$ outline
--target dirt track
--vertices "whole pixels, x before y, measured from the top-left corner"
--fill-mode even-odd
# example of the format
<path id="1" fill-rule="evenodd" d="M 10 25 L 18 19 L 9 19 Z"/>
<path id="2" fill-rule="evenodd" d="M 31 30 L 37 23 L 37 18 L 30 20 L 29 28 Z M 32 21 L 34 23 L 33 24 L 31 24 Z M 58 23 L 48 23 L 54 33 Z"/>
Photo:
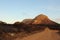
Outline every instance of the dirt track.
<path id="1" fill-rule="evenodd" d="M 60 40 L 60 35 L 56 33 L 59 31 L 55 30 L 51 30 L 47 28 L 46 27 L 45 31 L 34 34 L 27 37 L 22 38 L 24 39 L 17 38 L 16 40 Z"/>

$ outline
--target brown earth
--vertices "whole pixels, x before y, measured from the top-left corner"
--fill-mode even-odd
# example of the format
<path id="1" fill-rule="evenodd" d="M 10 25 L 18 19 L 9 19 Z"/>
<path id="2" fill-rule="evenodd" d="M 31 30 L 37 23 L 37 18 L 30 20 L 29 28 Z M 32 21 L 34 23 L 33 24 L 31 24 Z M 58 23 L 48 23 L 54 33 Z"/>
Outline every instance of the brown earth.
<path id="1" fill-rule="evenodd" d="M 34 34 L 23 38 L 23 39 L 18 38 L 15 40 L 60 40 L 60 35 L 56 33 L 59 31 L 57 30 L 51 30 L 47 28 L 46 27 L 45 31 Z"/>

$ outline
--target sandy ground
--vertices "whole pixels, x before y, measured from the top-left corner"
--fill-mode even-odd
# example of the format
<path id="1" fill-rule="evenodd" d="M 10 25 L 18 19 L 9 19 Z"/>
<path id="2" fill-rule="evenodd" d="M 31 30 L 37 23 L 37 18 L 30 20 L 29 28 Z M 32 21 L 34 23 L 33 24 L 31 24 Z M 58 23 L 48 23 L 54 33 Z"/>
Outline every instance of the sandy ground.
<path id="1" fill-rule="evenodd" d="M 41 32 L 28 36 L 21 39 L 20 38 L 16 38 L 16 40 L 60 40 L 60 35 L 59 35 L 55 32 L 59 32 L 56 30 L 51 30 L 47 28 L 46 27 L 45 31 Z"/>

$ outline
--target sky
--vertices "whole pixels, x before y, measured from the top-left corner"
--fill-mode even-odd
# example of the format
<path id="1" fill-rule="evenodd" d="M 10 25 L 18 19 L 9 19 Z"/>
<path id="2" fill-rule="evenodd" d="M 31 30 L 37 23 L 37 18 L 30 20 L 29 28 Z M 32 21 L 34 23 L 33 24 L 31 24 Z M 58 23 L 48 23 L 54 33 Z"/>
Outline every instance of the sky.
<path id="1" fill-rule="evenodd" d="M 22 21 L 23 19 L 27 19 L 31 18 L 29 19 L 33 18 L 42 13 L 46 15 L 51 19 L 57 22 L 60 22 L 60 21 L 56 21 L 55 19 L 60 19 L 60 0 L 0 0 L 0 21 L 3 21 L 9 23 L 13 23 L 17 21 Z"/>

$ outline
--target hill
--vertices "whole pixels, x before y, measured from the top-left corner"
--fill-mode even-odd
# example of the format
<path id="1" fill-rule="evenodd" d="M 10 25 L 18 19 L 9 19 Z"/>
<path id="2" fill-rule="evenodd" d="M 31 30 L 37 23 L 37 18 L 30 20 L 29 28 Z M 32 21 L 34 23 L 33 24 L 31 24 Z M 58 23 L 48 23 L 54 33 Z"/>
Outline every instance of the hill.
<path id="1" fill-rule="evenodd" d="M 33 39 L 33 40 L 40 40 L 42 38 L 42 40 L 46 39 L 45 40 L 49 40 L 47 39 L 47 36 L 50 40 L 55 40 L 54 38 L 56 38 L 56 40 L 58 39 L 60 40 L 59 38 L 60 38 L 60 36 L 57 36 L 60 35 L 60 24 L 59 24 L 49 19 L 48 16 L 45 15 L 44 14 L 41 14 L 37 16 L 34 19 L 26 19 L 21 22 L 16 22 L 14 24 L 7 24 L 7 23 L 3 22 L 2 21 L 0 22 L 0 40 L 15 40 L 16 39 L 16 40 L 32 40 Z M 38 35 L 40 35 L 39 37 Z M 54 36 L 52 37 L 52 35 Z M 33 38 L 31 39 L 31 37 Z M 37 39 L 34 38 L 37 38 Z M 31 36 L 30 36 L 31 35 Z M 50 36 L 51 35 L 51 36 Z M 56 35 L 56 36 L 55 36 Z M 58 37 L 58 38 L 57 38 Z M 25 39 L 26 38 L 26 39 Z M 29 39 L 30 38 L 30 39 Z M 39 38 L 40 38 L 40 39 Z"/>

